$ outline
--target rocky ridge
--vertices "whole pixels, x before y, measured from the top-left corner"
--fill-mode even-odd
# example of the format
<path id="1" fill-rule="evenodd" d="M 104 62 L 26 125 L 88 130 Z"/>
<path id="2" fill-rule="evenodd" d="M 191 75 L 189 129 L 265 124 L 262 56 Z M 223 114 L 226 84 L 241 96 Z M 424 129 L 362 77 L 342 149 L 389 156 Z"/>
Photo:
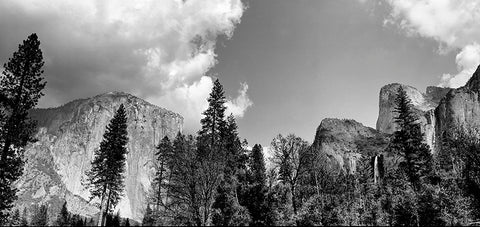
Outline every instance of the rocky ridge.
<path id="1" fill-rule="evenodd" d="M 382 152 L 388 143 L 388 139 L 385 134 L 378 131 L 372 128 L 365 126 L 354 120 L 327 118 L 322 121 L 317 129 L 315 138 L 311 148 L 315 151 L 326 154 L 327 158 L 339 169 L 351 173 L 355 172 L 357 162 L 362 155 L 375 155 Z"/>

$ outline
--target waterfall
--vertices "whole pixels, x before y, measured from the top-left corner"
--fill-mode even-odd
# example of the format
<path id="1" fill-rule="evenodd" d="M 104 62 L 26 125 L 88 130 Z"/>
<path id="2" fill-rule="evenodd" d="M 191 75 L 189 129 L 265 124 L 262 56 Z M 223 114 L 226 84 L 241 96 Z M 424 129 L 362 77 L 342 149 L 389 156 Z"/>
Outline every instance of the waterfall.
<path id="1" fill-rule="evenodd" d="M 379 156 L 375 155 L 374 160 L 374 184 L 377 184 L 379 176 L 378 161 L 378 157 Z"/>

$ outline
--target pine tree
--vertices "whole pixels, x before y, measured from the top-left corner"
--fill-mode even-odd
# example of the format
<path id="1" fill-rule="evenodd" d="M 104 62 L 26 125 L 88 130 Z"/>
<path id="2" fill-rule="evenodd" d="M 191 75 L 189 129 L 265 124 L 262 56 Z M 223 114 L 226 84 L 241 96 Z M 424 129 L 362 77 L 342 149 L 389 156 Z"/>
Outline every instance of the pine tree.
<path id="1" fill-rule="evenodd" d="M 242 157 L 244 150 L 240 141 L 237 130 L 238 128 L 234 117 L 231 114 L 226 121 L 226 127 L 221 132 L 221 136 L 224 152 L 224 156 L 219 160 L 223 166 L 223 177 L 217 189 L 216 197 L 213 206 L 213 208 L 218 210 L 214 219 L 214 225 L 232 225 L 234 221 L 238 222 L 239 213 L 245 209 L 239 203 L 237 190 L 240 186 L 239 178 L 238 174 L 246 171 L 246 158 Z M 250 217 L 243 217 L 244 218 L 250 219 Z"/>
<path id="2" fill-rule="evenodd" d="M 115 227 L 119 227 L 120 225 L 121 220 L 119 211 L 116 211 L 118 212 L 114 215 L 116 216 L 113 216 L 112 221 L 112 226 Z"/>
<path id="3" fill-rule="evenodd" d="M 208 100 L 209 106 L 206 111 L 203 112 L 204 117 L 201 121 L 202 128 L 198 133 L 200 139 L 206 141 L 201 144 L 208 145 L 208 146 L 204 148 L 203 152 L 210 152 L 217 151 L 220 149 L 222 137 L 222 131 L 224 131 L 226 126 L 225 115 L 226 105 L 225 107 L 226 99 L 224 93 L 223 88 L 218 79 L 216 79 Z"/>
<path id="4" fill-rule="evenodd" d="M 47 226 L 48 224 L 48 207 L 44 204 L 42 204 L 42 205 L 34 207 L 34 211 L 31 222 L 31 225 L 36 226 Z"/>
<path id="5" fill-rule="evenodd" d="M 124 225 L 126 227 L 130 227 L 130 225 L 129 218 L 127 218 Z"/>
<path id="6" fill-rule="evenodd" d="M 260 225 L 272 225 L 275 223 L 269 223 L 267 217 L 270 215 L 271 209 L 268 205 L 267 198 L 266 176 L 266 172 L 265 163 L 264 159 L 262 146 L 258 144 L 255 144 L 252 149 L 251 154 L 249 160 L 250 172 L 249 187 L 248 200 L 246 205 L 252 217 L 251 225 L 257 226 Z"/>
<path id="7" fill-rule="evenodd" d="M 429 147 L 423 141 L 423 135 L 420 124 L 416 115 L 413 111 L 411 101 L 402 87 L 399 87 L 397 96 L 395 100 L 396 106 L 394 111 L 397 115 L 395 118 L 395 123 L 397 124 L 398 128 L 393 137 L 391 147 L 402 155 L 405 160 L 405 170 L 409 180 L 415 188 L 419 188 L 419 182 L 421 178 L 426 176 L 431 173 L 432 169 L 431 156 Z"/>
<path id="8" fill-rule="evenodd" d="M 68 225 L 69 221 L 69 213 L 67 207 L 67 203 L 66 200 L 63 204 L 59 214 L 58 215 L 56 222 L 56 225 L 60 226 L 64 226 Z"/>
<path id="9" fill-rule="evenodd" d="M 160 207 L 163 203 L 164 195 L 162 195 L 162 191 L 165 187 L 165 185 L 168 180 L 170 174 L 168 168 L 168 162 L 171 157 L 173 152 L 173 148 L 172 144 L 166 135 L 161 141 L 157 147 L 157 152 L 156 154 L 157 158 L 155 178 L 153 180 L 153 197 L 154 197 L 153 201 L 156 205 L 156 211 L 159 211 Z"/>
<path id="10" fill-rule="evenodd" d="M 17 197 L 16 190 L 12 185 L 22 174 L 24 161 L 23 158 L 24 147 L 30 142 L 34 142 L 34 131 L 37 124 L 28 117 L 28 111 L 34 107 L 38 102 L 39 98 L 43 96 L 42 90 L 45 88 L 45 83 L 42 76 L 43 72 L 42 68 L 44 64 L 42 52 L 40 49 L 40 42 L 36 34 L 32 34 L 20 44 L 18 49 L 4 66 L 3 76 L 0 79 L 0 168 L 0 224 L 5 221 L 13 202 Z"/>
<path id="11" fill-rule="evenodd" d="M 86 173 L 87 177 L 87 183 L 86 187 L 90 189 L 91 199 L 96 198 L 100 199 L 100 216 L 99 220 L 101 224 L 105 222 L 106 215 L 109 214 L 119 201 L 123 193 L 124 187 L 124 175 L 125 170 L 128 138 L 127 135 L 127 119 L 125 110 L 122 103 L 107 127 L 99 149 L 95 151 L 95 157 L 91 164 L 92 165 L 91 170 Z"/>
<path id="12" fill-rule="evenodd" d="M 266 181 L 266 170 L 265 163 L 262 146 L 259 144 L 255 144 L 252 149 L 251 153 L 250 162 L 250 166 L 252 174 L 252 184 L 256 184 L 265 185 Z"/>
<path id="13" fill-rule="evenodd" d="M 200 178 L 198 156 L 197 146 L 193 137 L 194 136 L 186 136 L 178 133 L 173 143 L 174 153 L 174 157 L 170 159 L 169 168 L 172 174 L 167 186 L 172 199 L 167 206 L 177 210 L 173 215 L 175 220 L 183 225 L 196 225 L 198 226 L 205 225 L 201 210 L 205 204 L 202 202 L 200 189 L 201 185 L 206 180 Z M 206 209 L 206 213 L 210 213 L 210 209 Z M 207 201 L 207 208 L 211 208 Z M 203 185 L 207 187 L 211 185 Z"/>
<path id="14" fill-rule="evenodd" d="M 203 211 L 201 223 L 205 225 L 210 218 L 212 211 L 212 206 L 217 198 L 217 193 L 220 192 L 220 201 L 216 202 L 216 208 L 221 210 L 223 217 L 229 218 L 227 214 L 223 213 L 226 209 L 230 209 L 221 204 L 229 204 L 236 201 L 231 201 L 232 193 L 231 184 L 225 181 L 232 181 L 230 176 L 225 177 L 224 173 L 227 153 L 225 143 L 226 142 L 227 124 L 225 117 L 226 106 L 225 105 L 226 99 L 224 95 L 223 87 L 217 78 L 208 99 L 209 106 L 203 113 L 204 117 L 201 121 L 202 129 L 198 132 L 197 145 L 197 151 L 198 175 L 202 182 L 199 182 L 201 189 L 200 199 Z"/>
<path id="15" fill-rule="evenodd" d="M 153 226 L 153 225 L 155 221 L 153 216 L 153 212 L 149 205 L 148 204 L 142 221 L 142 226 Z"/>

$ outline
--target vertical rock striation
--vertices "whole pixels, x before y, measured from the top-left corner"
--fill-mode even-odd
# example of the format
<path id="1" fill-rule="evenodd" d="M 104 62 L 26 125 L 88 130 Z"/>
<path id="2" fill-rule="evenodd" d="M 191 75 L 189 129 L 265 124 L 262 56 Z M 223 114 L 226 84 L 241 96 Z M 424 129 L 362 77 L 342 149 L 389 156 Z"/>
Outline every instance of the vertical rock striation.
<path id="1" fill-rule="evenodd" d="M 451 89 L 449 88 L 443 88 L 431 86 L 426 88 L 426 93 L 422 93 L 415 88 L 410 86 L 394 83 L 385 86 L 381 88 L 379 100 L 379 116 L 376 125 L 376 129 L 383 133 L 392 134 L 395 130 L 395 126 L 394 119 L 395 115 L 394 111 L 395 105 L 395 99 L 397 95 L 398 88 L 401 87 L 405 90 L 413 105 L 413 108 L 418 117 L 422 127 L 422 131 L 425 135 L 425 142 L 433 149 L 436 137 L 435 128 L 436 119 L 435 116 L 435 109 L 441 101 Z"/>
<path id="2" fill-rule="evenodd" d="M 447 131 L 458 128 L 480 128 L 480 66 L 479 66 L 466 85 L 454 90 L 446 95 L 435 110 L 436 128 L 437 133 L 436 137 L 438 141 L 441 141 L 442 135 Z M 440 147 L 438 143 L 435 150 L 438 151 Z"/>
<path id="3" fill-rule="evenodd" d="M 149 189 L 153 171 L 153 162 L 156 144 L 165 136 L 172 138 L 182 129 L 183 119 L 180 115 L 156 106 L 129 94 L 118 92 L 110 92 L 87 99 L 75 100 L 57 108 L 43 109 L 36 109 L 31 112 L 31 117 L 38 122 L 37 142 L 28 147 L 26 154 L 28 158 L 24 176 L 18 183 L 21 190 L 20 197 L 23 202 L 39 200 L 45 202 L 67 199 L 69 209 L 73 212 L 88 216 L 94 215 L 97 211 L 93 206 L 86 203 L 90 193 L 82 186 L 85 172 L 91 168 L 90 163 L 93 158 L 93 153 L 99 146 L 107 124 L 113 116 L 117 108 L 123 103 L 126 109 L 128 120 L 128 137 L 129 137 L 125 184 L 125 194 L 117 207 L 122 216 L 140 221 L 146 203 L 146 194 Z"/>

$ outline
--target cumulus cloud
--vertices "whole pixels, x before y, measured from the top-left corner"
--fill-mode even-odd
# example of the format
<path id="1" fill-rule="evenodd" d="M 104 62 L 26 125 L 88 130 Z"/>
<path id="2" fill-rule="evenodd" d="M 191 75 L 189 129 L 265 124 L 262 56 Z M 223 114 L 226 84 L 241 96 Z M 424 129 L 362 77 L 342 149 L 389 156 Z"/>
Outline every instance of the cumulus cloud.
<path id="1" fill-rule="evenodd" d="M 456 60 L 458 70 L 458 74 L 446 74 L 442 76 L 440 85 L 444 86 L 455 87 L 463 86 L 468 80 L 473 72 L 480 63 L 480 50 L 477 43 L 480 41 L 480 2 L 475 0 L 385 0 L 392 8 L 390 16 L 385 22 L 387 24 L 394 24 L 405 31 L 408 35 L 415 36 L 419 36 L 435 40 L 439 43 L 439 53 L 445 53 L 452 51 L 459 51 Z"/>
<path id="2" fill-rule="evenodd" d="M 139 0 L 135 1 L 121 0 L 51 0 L 47 1 L 25 0 L 7 0 L 0 2 L 0 30 L 5 31 L 0 33 L 0 59 L 8 59 L 20 42 L 34 31 L 39 35 L 46 62 L 47 96 L 40 101 L 42 106 L 56 106 L 70 100 L 113 90 L 120 90 L 132 93 L 153 103 L 184 115 L 187 126 L 197 126 L 202 111 L 206 106 L 206 98 L 212 86 L 212 79 L 205 75 L 217 62 L 215 47 L 218 36 L 231 37 L 245 10 L 245 5 L 239 0 L 163 0 Z M 240 118 L 249 105 L 244 105 L 245 109 L 236 109 Z M 241 97 L 230 100 L 235 103 Z"/>
<path id="3" fill-rule="evenodd" d="M 237 92 L 239 93 L 236 99 L 231 99 L 226 103 L 227 109 L 227 114 L 229 115 L 230 113 L 237 117 L 243 117 L 243 116 L 245 112 L 249 107 L 253 105 L 253 103 L 249 98 L 247 94 L 248 88 L 248 84 L 242 82 L 240 90 Z"/>
<path id="4" fill-rule="evenodd" d="M 440 85 L 446 87 L 452 87 L 457 88 L 463 86 L 469 79 L 475 71 L 480 62 L 480 47 L 477 43 L 473 43 L 473 44 L 465 46 L 461 51 L 461 52 L 456 55 L 456 61 L 458 73 L 456 74 L 445 74 L 442 76 Z"/>

